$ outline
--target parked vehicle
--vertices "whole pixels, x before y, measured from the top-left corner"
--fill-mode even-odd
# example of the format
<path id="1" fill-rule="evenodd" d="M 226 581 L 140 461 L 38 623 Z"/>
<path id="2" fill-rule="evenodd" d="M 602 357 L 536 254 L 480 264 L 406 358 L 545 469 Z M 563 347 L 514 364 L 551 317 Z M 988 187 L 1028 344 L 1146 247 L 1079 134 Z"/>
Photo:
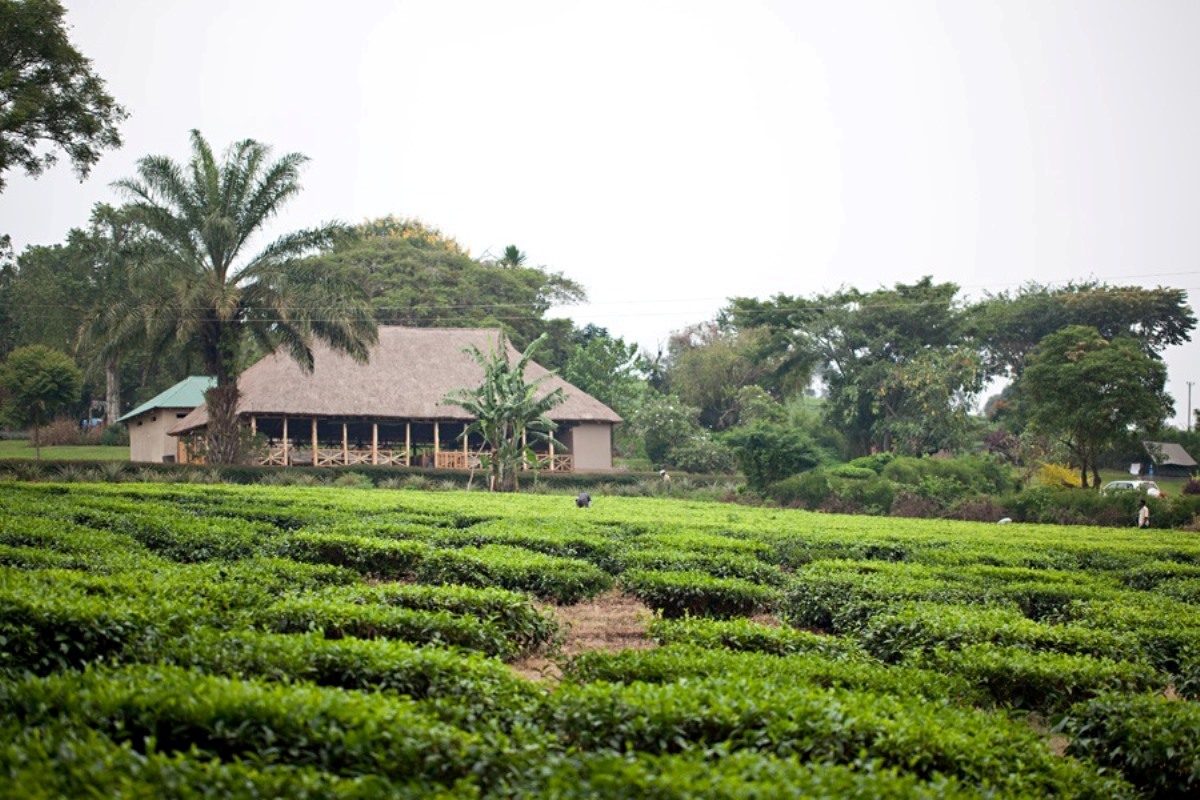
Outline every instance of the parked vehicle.
<path id="1" fill-rule="evenodd" d="M 1101 489 L 1101 493 L 1106 493 L 1131 490 L 1136 491 L 1140 491 L 1152 497 L 1158 497 L 1162 495 L 1162 492 L 1154 481 L 1142 480 L 1119 480 L 1106 483 Z"/>

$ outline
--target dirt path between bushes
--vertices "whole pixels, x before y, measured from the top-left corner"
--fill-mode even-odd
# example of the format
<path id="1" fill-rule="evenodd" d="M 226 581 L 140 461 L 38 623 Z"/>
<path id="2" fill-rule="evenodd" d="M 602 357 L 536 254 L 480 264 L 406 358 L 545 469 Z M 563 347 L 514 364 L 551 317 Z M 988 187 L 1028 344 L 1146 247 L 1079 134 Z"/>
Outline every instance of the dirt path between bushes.
<path id="1" fill-rule="evenodd" d="M 568 606 L 552 606 L 548 609 L 559 619 L 564 639 L 560 652 L 554 659 L 562 660 L 588 651 L 616 652 L 627 649 L 648 649 L 657 646 L 647 635 L 647 624 L 653 615 L 649 608 L 637 599 L 621 594 L 615 590 L 592 600 Z M 561 676 L 561 670 L 556 662 L 542 653 L 511 663 L 511 669 L 522 677 L 532 680 L 557 681 Z"/>

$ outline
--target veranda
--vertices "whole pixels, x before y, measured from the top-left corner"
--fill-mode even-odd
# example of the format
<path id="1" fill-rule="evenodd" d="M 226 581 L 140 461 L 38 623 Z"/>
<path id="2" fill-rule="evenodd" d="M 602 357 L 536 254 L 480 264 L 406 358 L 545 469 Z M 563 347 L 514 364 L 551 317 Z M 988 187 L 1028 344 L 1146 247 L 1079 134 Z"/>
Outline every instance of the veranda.
<path id="1" fill-rule="evenodd" d="M 418 466 L 454 470 L 480 469 L 490 451 L 481 437 L 466 434 L 470 423 L 432 420 L 379 421 L 375 420 L 334 420 L 315 417 L 264 416 L 248 416 L 250 434 L 263 443 L 255 463 L 262 465 L 329 467 L 360 465 Z M 558 472 L 571 472 L 574 468 L 573 455 L 548 443 L 534 445 L 535 462 L 527 467 Z M 180 438 L 177 461 L 183 463 L 200 461 L 187 442 Z"/>

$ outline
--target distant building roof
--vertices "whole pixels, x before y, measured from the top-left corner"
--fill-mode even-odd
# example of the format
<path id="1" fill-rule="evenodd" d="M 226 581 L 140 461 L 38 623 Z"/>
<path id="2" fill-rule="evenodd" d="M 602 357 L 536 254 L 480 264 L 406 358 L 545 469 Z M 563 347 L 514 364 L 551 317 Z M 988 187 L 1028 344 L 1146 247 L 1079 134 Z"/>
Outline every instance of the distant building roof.
<path id="1" fill-rule="evenodd" d="M 426 329 L 380 326 L 377 344 L 371 349 L 368 364 L 362 364 L 320 342 L 313 343 L 313 372 L 307 373 L 283 350 L 267 356 L 243 372 L 238 381 L 239 392 L 238 415 L 277 415 L 345 418 L 408 419 L 463 421 L 472 419 L 464 409 L 444 401 L 447 392 L 457 389 L 471 389 L 482 383 L 483 370 L 464 349 L 474 346 L 485 354 L 502 345 L 513 363 L 522 356 L 497 329 L 430 328 Z M 527 364 L 526 381 L 547 376 L 543 391 L 563 389 L 566 400 L 549 411 L 547 417 L 556 422 L 586 422 L 619 423 L 623 420 L 611 408 L 534 362 Z M 208 425 L 207 408 L 200 405 L 168 432 L 177 435 Z"/>
<path id="2" fill-rule="evenodd" d="M 1175 466 L 1193 468 L 1197 466 L 1196 460 L 1190 456 L 1180 444 L 1163 442 L 1146 441 L 1142 444 L 1156 466 Z"/>
<path id="3" fill-rule="evenodd" d="M 190 376 L 152 398 L 121 417 L 117 422 L 123 422 L 153 410 L 162 408 L 179 409 L 193 409 L 205 403 L 204 393 L 216 383 L 216 378 L 204 376 Z"/>

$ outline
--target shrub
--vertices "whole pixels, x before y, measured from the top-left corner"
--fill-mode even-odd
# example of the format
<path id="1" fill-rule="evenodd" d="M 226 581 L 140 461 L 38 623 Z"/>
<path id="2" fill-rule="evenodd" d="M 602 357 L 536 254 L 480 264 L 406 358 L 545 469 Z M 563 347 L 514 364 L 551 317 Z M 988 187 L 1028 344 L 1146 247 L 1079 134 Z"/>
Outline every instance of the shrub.
<path id="1" fill-rule="evenodd" d="M 150 798 L 200 796 L 217 797 L 312 798 L 317 797 L 394 798 L 404 800 L 441 797 L 427 784 L 394 782 L 377 775 L 337 776 L 314 767 L 273 764 L 259 768 L 244 762 L 189 758 L 178 753 L 141 752 L 129 742 L 119 744 L 100 732 L 57 725 L 28 727 L 7 725 L 0 730 L 0 796 L 17 798 L 84 797 L 139 797 Z"/>
<path id="2" fill-rule="evenodd" d="M 722 753 L 750 750 L 825 764 L 873 764 L 877 768 L 900 768 L 920 780 L 953 778 L 984 788 L 999 796 L 1129 796 L 1129 787 L 1100 773 L 1091 765 L 1053 755 L 1036 733 L 1022 722 L 949 705 L 865 691 L 851 692 L 734 675 L 658 685 L 650 683 L 565 685 L 548 698 L 540 721 L 569 747 L 618 754 Z"/>
<path id="3" fill-rule="evenodd" d="M 661 644 L 689 644 L 705 647 L 779 655 L 789 655 L 799 653 L 816 653 L 829 658 L 836 658 L 862 654 L 861 648 L 853 640 L 801 630 L 785 625 L 774 626 L 757 623 L 744 619 L 720 620 L 695 618 L 691 619 L 656 619 L 650 623 L 648 635 Z"/>
<path id="4" fill-rule="evenodd" d="M 289 598 L 252 615 L 258 625 L 277 633 L 300 633 L 319 632 L 327 639 L 340 639 L 347 636 L 363 639 L 385 638 L 398 639 L 416 644 L 434 644 L 460 647 L 504 658 L 512 658 L 519 654 L 518 646 L 507 637 L 504 630 L 493 622 L 443 611 L 429 611 L 355 603 L 320 597 Z"/>
<path id="5" fill-rule="evenodd" d="M 1071 737 L 1067 752 L 1072 755 L 1091 759 L 1099 764 L 1116 768 L 1133 784 L 1148 795 L 1158 797 L 1177 797 L 1194 796 L 1200 789 L 1200 738 L 1195 733 L 1200 730 L 1200 706 L 1193 702 L 1173 701 L 1159 695 L 1133 695 L 1107 694 L 1074 707 L 1058 728 Z"/>
<path id="6" fill-rule="evenodd" d="M 130 442 L 128 430 L 126 426 L 120 423 L 112 423 L 103 428 L 100 435 L 100 444 L 106 446 L 129 446 Z"/>
<path id="7" fill-rule="evenodd" d="M 414 574 L 425 554 L 430 551 L 429 545 L 421 542 L 401 541 L 374 537 L 315 532 L 300 532 L 280 536 L 268 546 L 272 554 L 300 562 L 348 567 L 362 574 L 392 579 L 408 577 Z"/>
<path id="8" fill-rule="evenodd" d="M 558 798 L 562 800 L 589 800 L 600 797 L 627 798 L 726 798 L 845 797 L 950 800 L 978 797 L 978 791 L 953 778 L 938 777 L 925 781 L 873 763 L 851 767 L 744 750 L 725 754 L 716 759 L 702 754 L 649 755 L 645 754 L 576 753 L 551 757 L 541 768 L 528 774 L 515 787 L 514 796 Z"/>
<path id="9" fill-rule="evenodd" d="M 733 451 L 722 442 L 706 437 L 697 436 L 688 439 L 671 450 L 670 460 L 675 468 L 689 473 L 712 474 L 726 474 L 734 472 L 737 465 Z"/>
<path id="10" fill-rule="evenodd" d="M 865 466 L 858 466 L 851 464 L 844 464 L 831 467 L 827 470 L 828 474 L 835 477 L 858 480 L 866 480 L 877 476 L 879 474 L 875 470 Z"/>
<path id="11" fill-rule="evenodd" d="M 977 495 L 970 497 L 965 497 L 951 504 L 946 514 L 948 518 L 966 521 L 985 522 L 995 522 L 1010 515 L 998 499 L 990 495 Z"/>
<path id="12" fill-rule="evenodd" d="M 38 437 L 41 446 L 76 446 L 94 444 L 99 441 L 99 434 L 94 431 L 86 431 L 81 428 L 79 423 L 71 419 L 61 418 L 50 422 L 40 429 Z"/>
<path id="13" fill-rule="evenodd" d="M 895 455 L 887 451 L 860 457 L 851 460 L 848 464 L 853 467 L 869 469 L 877 475 L 882 473 L 886 466 L 895 459 Z"/>
<path id="14" fill-rule="evenodd" d="M 723 440 L 733 451 L 750 488 L 763 493 L 772 484 L 789 476 L 815 467 L 825 459 L 825 455 L 805 431 L 791 426 L 762 421 L 747 426 L 734 428 L 724 434 Z"/>
<path id="15" fill-rule="evenodd" d="M 905 489 L 898 491 L 889 510 L 890 515 L 895 517 L 924 518 L 936 516 L 938 509 L 938 505 L 936 501 L 930 498 L 921 496 L 915 492 Z"/>
<path id="16" fill-rule="evenodd" d="M 16 673 L 25 671 L 41 675 L 56 671 L 74 669 L 115 657 L 140 638 L 159 639 L 169 632 L 173 617 L 168 609 L 132 608 L 108 598 L 43 595 L 18 590 L 0 594 L 0 660 L 0 672 Z"/>
<path id="17" fill-rule="evenodd" d="M 883 665 L 860 653 L 831 659 L 814 652 L 792 654 L 785 657 L 757 652 L 737 652 L 675 644 L 648 650 L 626 650 L 617 653 L 590 651 L 573 658 L 564 669 L 564 677 L 578 683 L 606 682 L 628 684 L 639 682 L 659 684 L 683 683 L 708 678 L 726 682 L 744 681 L 768 695 L 775 686 L 837 688 L 935 700 L 950 698 L 975 703 L 979 698 L 962 678 L 908 666 L 892 667 Z"/>
<path id="18" fill-rule="evenodd" d="M 785 506 L 799 506 L 809 509 L 819 508 L 833 493 L 828 476 L 823 470 L 814 470 L 771 483 L 765 494 Z"/>
<path id="19" fill-rule="evenodd" d="M 749 615 L 771 609 L 777 601 L 777 589 L 737 578 L 715 578 L 703 572 L 691 571 L 672 572 L 664 571 L 634 570 L 623 574 L 621 580 L 625 591 L 637 597 L 667 618 L 690 616 L 725 618 Z"/>
<path id="20" fill-rule="evenodd" d="M 67 727 L 88 726 L 118 741 L 141 747 L 151 740 L 157 753 L 189 753 L 196 761 L 245 759 L 261 767 L 286 759 L 286 763 L 348 774 L 380 774 L 391 779 L 451 782 L 496 764 L 496 745 L 442 723 L 420 710 L 413 702 L 379 695 L 369 696 L 303 684 L 283 685 L 210 676 L 158 664 L 112 670 L 89 670 L 81 674 L 19 681 L 0 694 L 0 711 L 27 726 L 60 724 Z"/>
<path id="21" fill-rule="evenodd" d="M 1082 487 L 1080 471 L 1067 465 L 1047 463 L 1039 466 L 1034 477 L 1035 482 L 1039 485 L 1050 488 L 1065 489 L 1077 489 Z"/>
<path id="22" fill-rule="evenodd" d="M 153 660 L 216 675 L 310 681 L 316 685 L 375 691 L 390 691 L 416 699 L 439 697 L 454 699 L 473 706 L 480 715 L 501 710 L 506 703 L 527 703 L 539 694 L 536 688 L 512 674 L 506 666 L 479 654 L 384 639 L 327 639 L 319 633 L 280 634 L 245 631 L 223 632 L 200 629 L 166 645 Z"/>
<path id="23" fill-rule="evenodd" d="M 527 591 L 541 598 L 564 604 L 572 604 L 601 593 L 613 586 L 612 576 L 586 561 L 554 557 L 518 548 L 499 545 L 488 545 L 483 547 L 469 547 L 452 550 L 435 550 L 426 555 L 418 569 L 417 580 L 428 583 L 457 583 L 475 586 L 491 586 L 520 591 Z"/>
<path id="24" fill-rule="evenodd" d="M 374 603 L 425 611 L 442 611 L 469 616 L 492 623 L 503 629 L 507 638 L 525 652 L 556 642 L 559 634 L 558 624 L 554 616 L 537 608 L 526 594 L 497 588 L 476 588 L 461 586 L 427 586 L 412 584 L 388 584 L 375 586 L 354 585 L 329 591 L 325 595 L 357 603 Z"/>
<path id="25" fill-rule="evenodd" d="M 965 646 L 960 650 L 937 649 L 923 653 L 908 663 L 945 674 L 961 676 L 973 685 L 982 688 L 997 704 L 1047 713 L 1064 711 L 1075 702 L 1109 691 L 1142 691 L 1165 686 L 1165 676 L 1145 664 L 1117 661 L 1099 656 L 1036 652 L 1017 647 L 981 644 Z"/>
<path id="26" fill-rule="evenodd" d="M 895 605 L 889 610 L 871 615 L 857 635 L 867 652 L 882 660 L 893 663 L 939 648 L 959 649 L 968 645 L 986 643 L 1024 647 L 1031 650 L 1104 656 L 1114 652 L 1138 653 L 1137 641 L 1126 635 L 1074 625 L 1050 625 L 1030 621 L 1015 608 L 953 605 L 928 602 L 917 602 L 904 605 Z"/>

